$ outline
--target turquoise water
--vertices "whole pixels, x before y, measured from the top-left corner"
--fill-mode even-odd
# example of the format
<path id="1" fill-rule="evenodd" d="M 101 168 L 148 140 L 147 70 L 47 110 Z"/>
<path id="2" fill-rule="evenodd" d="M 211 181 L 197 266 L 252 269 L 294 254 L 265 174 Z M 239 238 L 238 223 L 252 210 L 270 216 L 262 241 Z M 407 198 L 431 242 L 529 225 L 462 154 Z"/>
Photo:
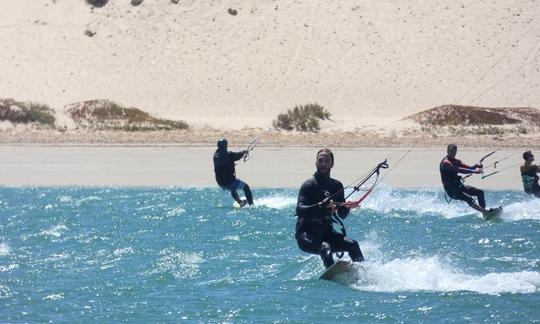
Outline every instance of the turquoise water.
<path id="1" fill-rule="evenodd" d="M 487 192 L 489 205 L 505 204 L 505 211 L 499 220 L 486 222 L 462 203 L 447 204 L 439 190 L 405 190 L 388 187 L 383 184 L 345 221 L 349 235 L 359 240 L 367 261 L 336 283 L 316 279 L 323 268 L 319 258 L 299 251 L 294 238 L 296 189 L 254 189 L 256 208 L 233 209 L 229 195 L 215 188 L 0 188 L 0 322 L 64 321 L 69 322 L 154 322 L 159 321 L 219 323 L 278 322 L 284 323 L 373 322 L 538 322 L 540 318 L 540 200 L 532 200 L 519 192 Z"/>

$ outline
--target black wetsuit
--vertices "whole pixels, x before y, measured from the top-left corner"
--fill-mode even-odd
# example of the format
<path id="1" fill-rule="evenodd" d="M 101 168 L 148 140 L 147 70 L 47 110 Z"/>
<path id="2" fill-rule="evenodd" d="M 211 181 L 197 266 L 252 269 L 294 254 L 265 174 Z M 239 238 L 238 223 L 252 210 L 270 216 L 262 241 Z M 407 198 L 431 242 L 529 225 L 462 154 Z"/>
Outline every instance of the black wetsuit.
<path id="1" fill-rule="evenodd" d="M 474 199 L 470 196 L 478 196 L 478 203 L 483 209 L 486 206 L 484 192 L 481 190 L 471 186 L 462 185 L 462 177 L 458 175 L 458 173 L 469 174 L 474 173 L 475 166 L 469 166 L 454 158 L 451 158 L 447 156 L 440 162 L 440 171 L 442 183 L 445 190 L 449 197 L 456 200 L 461 200 L 466 202 L 470 205 L 475 203 Z"/>
<path id="2" fill-rule="evenodd" d="M 235 162 L 241 159 L 246 152 L 245 151 L 237 152 L 228 151 L 223 149 L 217 149 L 213 157 L 215 177 L 217 184 L 224 189 L 229 190 L 234 199 L 238 202 L 241 201 L 236 191 L 239 189 L 243 189 L 248 203 L 251 205 L 253 204 L 253 197 L 249 186 L 241 180 L 236 178 L 235 167 Z"/>
<path id="3" fill-rule="evenodd" d="M 244 152 L 235 152 L 224 150 L 217 149 L 214 154 L 213 159 L 215 176 L 217 184 L 222 187 L 230 185 L 236 181 L 235 166 L 235 162 L 239 160 L 244 156 Z"/>
<path id="4" fill-rule="evenodd" d="M 540 199 L 540 186 L 538 182 L 539 180 L 538 172 L 540 172 L 540 167 L 536 165 L 530 163 L 526 163 L 520 168 L 521 175 L 525 193 L 531 194 Z"/>
<path id="5" fill-rule="evenodd" d="M 318 203 L 333 195 L 332 200 L 337 203 L 345 201 L 343 189 L 343 185 L 335 179 L 322 177 L 317 172 L 313 177 L 304 182 L 301 187 L 298 197 L 298 201 L 296 211 L 297 216 L 296 231 L 295 235 L 299 248 L 306 252 L 321 255 L 326 268 L 333 264 L 332 252 L 340 252 L 347 251 L 353 261 L 361 261 L 364 259 L 361 251 L 358 242 L 347 237 L 345 235 L 334 230 L 332 226 L 332 217 L 330 209 L 318 205 Z M 341 218 L 346 218 L 350 209 L 344 206 L 339 206 L 337 212 Z"/>

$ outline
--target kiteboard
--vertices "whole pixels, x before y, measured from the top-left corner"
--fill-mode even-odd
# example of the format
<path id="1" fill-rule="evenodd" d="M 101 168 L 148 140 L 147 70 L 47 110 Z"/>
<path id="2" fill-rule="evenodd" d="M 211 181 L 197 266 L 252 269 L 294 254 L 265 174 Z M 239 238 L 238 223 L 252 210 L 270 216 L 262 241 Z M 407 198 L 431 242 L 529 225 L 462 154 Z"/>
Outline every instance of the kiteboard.
<path id="1" fill-rule="evenodd" d="M 338 261 L 324 271 L 319 277 L 319 279 L 326 280 L 332 280 L 332 278 L 340 274 L 347 272 L 354 267 L 351 261 L 338 260 Z"/>
<path id="2" fill-rule="evenodd" d="M 483 216 L 486 221 L 498 217 L 502 214 L 503 210 L 503 206 L 502 205 L 498 207 L 492 209 L 491 208 L 489 212 L 483 215 Z"/>
<path id="3" fill-rule="evenodd" d="M 239 203 L 238 205 L 238 202 L 234 201 L 232 207 L 235 208 L 241 208 L 245 206 L 247 206 L 247 201 L 246 204 L 242 205 L 242 207 Z"/>

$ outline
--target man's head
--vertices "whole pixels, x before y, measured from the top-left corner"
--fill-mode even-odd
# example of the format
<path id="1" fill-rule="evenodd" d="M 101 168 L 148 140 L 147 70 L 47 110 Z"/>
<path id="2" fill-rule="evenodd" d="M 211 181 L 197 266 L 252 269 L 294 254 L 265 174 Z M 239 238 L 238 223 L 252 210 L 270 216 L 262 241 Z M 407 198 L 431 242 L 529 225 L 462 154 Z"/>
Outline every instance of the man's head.
<path id="1" fill-rule="evenodd" d="M 452 158 L 456 158 L 455 157 L 457 153 L 457 146 L 454 144 L 449 144 L 447 147 L 447 153 L 448 157 Z"/>
<path id="2" fill-rule="evenodd" d="M 218 149 L 223 150 L 227 150 L 228 144 L 228 142 L 226 138 L 220 138 L 217 143 L 217 145 Z"/>
<path id="3" fill-rule="evenodd" d="M 334 165 L 334 157 L 332 152 L 328 149 L 325 148 L 318 151 L 316 157 L 316 167 L 318 172 L 321 173 L 325 174 L 329 174 L 331 169 Z"/>
<path id="4" fill-rule="evenodd" d="M 531 151 L 530 150 L 523 153 L 523 159 L 528 162 L 530 162 L 534 161 L 534 157 Z"/>

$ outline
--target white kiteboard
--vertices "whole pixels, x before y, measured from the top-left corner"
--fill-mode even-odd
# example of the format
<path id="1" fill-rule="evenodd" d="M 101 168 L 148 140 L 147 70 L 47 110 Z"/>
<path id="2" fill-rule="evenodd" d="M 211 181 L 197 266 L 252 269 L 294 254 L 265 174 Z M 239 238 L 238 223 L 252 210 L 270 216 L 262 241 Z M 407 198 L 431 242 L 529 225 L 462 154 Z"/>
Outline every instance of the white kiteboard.
<path id="1" fill-rule="evenodd" d="M 347 272 L 351 269 L 353 268 L 353 263 L 349 261 L 339 260 L 338 261 L 324 271 L 319 277 L 319 279 L 328 280 L 332 280 L 332 278 L 340 274 Z"/>
<path id="2" fill-rule="evenodd" d="M 486 221 L 498 217 L 502 214 L 503 210 L 503 206 L 502 205 L 500 206 L 492 209 L 487 213 L 483 215 L 483 216 Z"/>
<path id="3" fill-rule="evenodd" d="M 248 205 L 247 203 L 243 206 L 241 206 L 237 203 L 239 202 L 234 201 L 232 205 L 233 208 L 240 208 L 244 207 Z M 244 198 L 243 200 L 245 200 Z"/>

